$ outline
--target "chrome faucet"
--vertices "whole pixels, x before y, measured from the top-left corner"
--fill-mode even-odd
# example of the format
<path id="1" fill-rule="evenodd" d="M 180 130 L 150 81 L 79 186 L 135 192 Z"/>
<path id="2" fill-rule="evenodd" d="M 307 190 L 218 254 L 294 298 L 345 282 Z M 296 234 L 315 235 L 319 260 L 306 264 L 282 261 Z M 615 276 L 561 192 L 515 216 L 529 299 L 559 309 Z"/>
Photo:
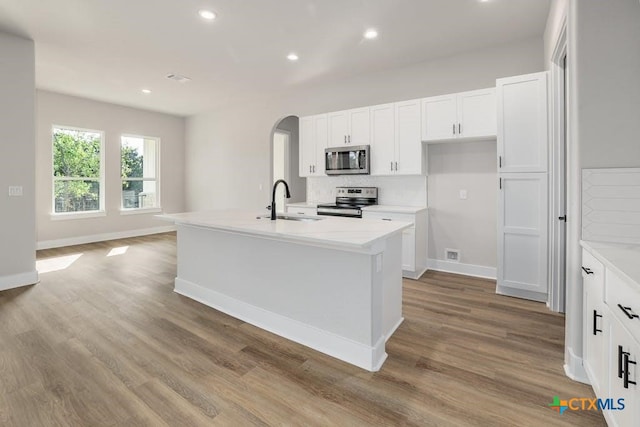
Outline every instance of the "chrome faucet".
<path id="1" fill-rule="evenodd" d="M 286 198 L 290 198 L 291 197 L 288 185 L 285 180 L 281 179 L 279 179 L 274 183 L 273 188 L 271 206 L 271 220 L 276 220 L 276 214 L 277 216 L 276 207 L 276 189 L 278 185 L 278 184 L 283 183 L 285 186 Z"/>

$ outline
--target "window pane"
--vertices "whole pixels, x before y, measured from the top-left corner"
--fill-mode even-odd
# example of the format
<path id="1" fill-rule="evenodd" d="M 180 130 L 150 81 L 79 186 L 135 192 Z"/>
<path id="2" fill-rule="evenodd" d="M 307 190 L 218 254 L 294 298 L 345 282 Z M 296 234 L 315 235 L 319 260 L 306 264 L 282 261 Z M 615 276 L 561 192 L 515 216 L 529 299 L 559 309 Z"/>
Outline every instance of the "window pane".
<path id="1" fill-rule="evenodd" d="M 55 180 L 54 185 L 54 204 L 56 213 L 72 212 L 95 211 L 99 210 L 100 190 L 100 185 L 99 181 L 83 180 L 63 181 Z"/>
<path id="2" fill-rule="evenodd" d="M 157 143 L 155 139 L 136 137 L 122 137 L 121 152 L 121 173 L 123 179 L 132 178 L 156 178 L 156 159 Z"/>
<path id="3" fill-rule="evenodd" d="M 157 199 L 156 195 L 157 191 L 157 185 L 156 181 L 138 181 L 124 180 L 122 184 L 122 206 L 124 209 L 141 208 L 150 208 L 157 207 Z"/>
<path id="4" fill-rule="evenodd" d="M 100 133 L 88 131 L 58 128 L 54 128 L 53 135 L 54 176 L 69 177 L 100 178 L 100 159 L 101 137 Z"/>

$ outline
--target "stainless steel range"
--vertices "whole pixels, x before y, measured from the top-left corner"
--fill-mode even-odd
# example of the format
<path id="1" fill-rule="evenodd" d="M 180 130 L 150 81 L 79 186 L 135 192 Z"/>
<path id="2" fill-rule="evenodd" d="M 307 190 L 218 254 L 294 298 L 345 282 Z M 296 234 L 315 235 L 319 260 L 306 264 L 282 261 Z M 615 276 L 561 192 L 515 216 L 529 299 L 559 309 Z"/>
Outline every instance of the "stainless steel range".
<path id="1" fill-rule="evenodd" d="M 323 215 L 349 217 L 362 218 L 362 207 L 377 204 L 378 191 L 377 187 L 336 187 L 336 202 L 331 204 L 319 204 L 317 207 L 317 215 Z"/>

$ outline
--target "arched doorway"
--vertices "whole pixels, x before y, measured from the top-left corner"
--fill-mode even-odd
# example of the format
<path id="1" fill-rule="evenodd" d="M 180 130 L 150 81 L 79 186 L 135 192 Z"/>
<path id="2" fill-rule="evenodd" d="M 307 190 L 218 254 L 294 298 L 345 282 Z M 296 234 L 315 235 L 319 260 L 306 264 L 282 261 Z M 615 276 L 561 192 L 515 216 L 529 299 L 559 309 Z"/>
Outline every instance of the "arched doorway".
<path id="1" fill-rule="evenodd" d="M 299 118 L 296 116 L 288 116 L 279 121 L 275 126 L 272 133 L 271 144 L 271 182 L 272 184 L 279 179 L 283 179 L 288 183 L 291 195 L 290 199 L 285 200 L 283 186 L 279 186 L 276 193 L 276 204 L 278 212 L 284 212 L 286 203 L 306 201 L 306 179 L 299 176 Z"/>

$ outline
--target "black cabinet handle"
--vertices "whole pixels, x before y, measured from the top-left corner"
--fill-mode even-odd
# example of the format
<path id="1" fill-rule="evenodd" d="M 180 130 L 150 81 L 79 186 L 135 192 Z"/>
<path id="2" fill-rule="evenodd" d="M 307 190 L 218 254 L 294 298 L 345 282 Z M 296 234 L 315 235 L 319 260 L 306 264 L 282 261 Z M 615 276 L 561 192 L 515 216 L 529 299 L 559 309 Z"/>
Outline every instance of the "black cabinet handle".
<path id="1" fill-rule="evenodd" d="M 632 313 L 628 312 L 632 310 L 630 309 L 632 308 L 623 306 L 620 304 L 618 304 L 618 306 L 623 313 L 630 319 L 632 320 L 635 318 L 640 318 L 640 316 L 636 314 L 631 312 Z"/>
<path id="2" fill-rule="evenodd" d="M 594 309 L 593 312 L 593 335 L 597 335 L 597 332 L 603 332 L 602 330 L 597 328 L 597 318 L 601 318 L 603 316 L 598 314 L 597 315 L 597 310 Z"/>
<path id="3" fill-rule="evenodd" d="M 559 220 L 566 222 L 567 220 L 567 216 L 565 215 L 558 217 L 558 221 Z"/>
<path id="4" fill-rule="evenodd" d="M 453 134 L 454 136 L 456 132 L 455 129 L 455 124 L 456 123 L 452 124 Z"/>
<path id="5" fill-rule="evenodd" d="M 630 357 L 630 353 L 626 352 L 625 351 L 623 355 L 624 363 L 624 373 L 623 384 L 625 389 L 629 389 L 629 384 L 631 384 L 635 385 L 636 383 L 635 381 L 631 381 L 629 378 L 630 375 L 629 370 L 629 365 L 631 364 L 636 365 L 636 362 L 629 359 Z"/>
<path id="6" fill-rule="evenodd" d="M 502 166 L 502 158 L 503 157 L 499 156 L 499 168 L 503 167 Z"/>
<path id="7" fill-rule="evenodd" d="M 388 218 L 382 218 L 383 221 L 392 221 L 392 219 Z"/>
<path id="8" fill-rule="evenodd" d="M 461 125 L 459 122 L 458 127 L 458 134 L 461 134 Z"/>
<path id="9" fill-rule="evenodd" d="M 618 378 L 622 378 L 624 373 L 623 366 L 623 358 L 624 354 L 628 354 L 627 353 L 623 351 L 623 348 L 620 344 L 618 347 Z"/>
<path id="10" fill-rule="evenodd" d="M 594 272 L 590 269 L 583 266 L 581 267 L 583 271 L 587 274 L 594 274 Z"/>

